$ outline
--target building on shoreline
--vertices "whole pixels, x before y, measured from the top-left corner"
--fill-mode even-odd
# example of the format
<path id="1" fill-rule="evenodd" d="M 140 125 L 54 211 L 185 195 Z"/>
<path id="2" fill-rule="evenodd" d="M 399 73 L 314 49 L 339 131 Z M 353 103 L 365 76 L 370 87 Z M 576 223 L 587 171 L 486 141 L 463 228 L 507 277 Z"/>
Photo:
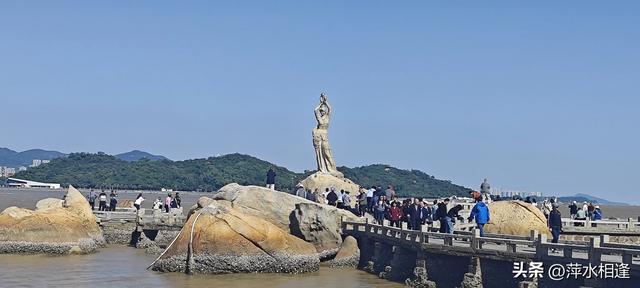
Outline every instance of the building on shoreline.
<path id="1" fill-rule="evenodd" d="M 6 186 L 11 187 L 35 188 L 41 188 L 60 189 L 62 185 L 55 183 L 45 183 L 33 181 L 14 178 L 8 178 L 5 183 Z"/>
<path id="2" fill-rule="evenodd" d="M 0 177 L 9 177 L 14 176 L 16 172 L 15 169 L 16 168 L 6 167 L 2 166 L 1 168 L 0 166 Z"/>

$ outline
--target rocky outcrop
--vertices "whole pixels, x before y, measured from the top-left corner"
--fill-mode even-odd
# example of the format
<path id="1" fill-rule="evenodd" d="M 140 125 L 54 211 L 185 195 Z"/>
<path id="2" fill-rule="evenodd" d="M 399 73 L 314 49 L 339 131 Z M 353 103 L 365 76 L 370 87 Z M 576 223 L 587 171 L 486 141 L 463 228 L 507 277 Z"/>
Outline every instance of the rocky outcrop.
<path id="1" fill-rule="evenodd" d="M 360 257 L 360 252 L 357 241 L 353 236 L 347 236 L 342 243 L 335 257 L 331 260 L 326 263 L 331 267 L 357 267 Z"/>
<path id="2" fill-rule="evenodd" d="M 235 209 L 245 214 L 250 215 L 266 220 L 287 232 L 313 244 L 322 257 L 335 254 L 342 243 L 340 232 L 341 219 L 352 221 L 360 221 L 359 217 L 348 211 L 331 206 L 317 203 L 293 195 L 256 186 L 242 186 L 234 183 L 224 186 L 212 198 L 218 202 L 225 201 Z M 200 198 L 198 206 L 206 204 L 209 200 Z"/>
<path id="3" fill-rule="evenodd" d="M 484 227 L 486 233 L 505 234 L 514 235 L 529 236 L 531 230 L 538 230 L 540 233 L 549 234 L 546 223 L 546 219 L 540 210 L 535 207 L 531 204 L 520 201 L 497 201 L 488 205 L 490 212 L 490 220 Z"/>
<path id="4" fill-rule="evenodd" d="M 335 188 L 337 192 L 343 190 L 350 192 L 351 202 L 351 206 L 354 207 L 356 202 L 356 195 L 358 191 L 359 186 L 352 181 L 346 178 L 337 177 L 333 175 L 326 173 L 321 172 L 317 172 L 302 180 L 299 184 L 303 186 L 306 189 L 313 192 L 317 189 L 318 193 L 317 197 L 319 203 L 325 203 L 323 193 L 328 188 Z"/>
<path id="5" fill-rule="evenodd" d="M 263 218 L 243 213 L 243 209 L 237 209 L 229 202 L 223 201 L 211 201 L 209 205 L 199 210 L 188 219 L 180 233 L 173 242 L 150 267 L 155 271 L 170 272 L 207 273 L 219 274 L 226 273 L 248 273 L 252 272 L 269 273 L 301 273 L 319 270 L 319 261 L 314 246 L 294 236 Z"/>
<path id="6" fill-rule="evenodd" d="M 86 199 L 79 191 L 70 186 L 65 198 L 64 204 L 60 205 L 55 201 L 48 199 L 38 202 L 38 207 L 35 211 L 13 207 L 6 208 L 0 215 L 0 253 L 40 253 L 53 254 L 84 253 L 93 252 L 104 242 L 101 231 Z"/>
<path id="7" fill-rule="evenodd" d="M 63 200 L 55 198 L 44 198 L 46 199 L 39 200 L 36 204 L 36 211 L 47 210 L 45 209 L 62 208 L 63 206 Z"/>

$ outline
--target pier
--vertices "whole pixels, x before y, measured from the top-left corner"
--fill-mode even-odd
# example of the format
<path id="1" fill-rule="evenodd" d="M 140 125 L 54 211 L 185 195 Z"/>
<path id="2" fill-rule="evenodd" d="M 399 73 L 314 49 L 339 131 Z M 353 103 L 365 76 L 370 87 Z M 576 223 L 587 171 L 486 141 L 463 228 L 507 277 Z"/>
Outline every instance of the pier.
<path id="1" fill-rule="evenodd" d="M 457 231 L 453 234 L 409 230 L 375 224 L 343 221 L 342 232 L 346 235 L 354 236 L 358 241 L 361 252 L 360 268 L 388 279 L 398 281 L 415 281 L 415 279 L 434 281 L 438 287 L 459 287 L 465 281 L 479 281 L 492 284 L 484 287 L 534 287 L 539 284 L 543 287 L 583 287 L 633 287 L 628 285 L 640 282 L 640 246 L 610 242 L 610 236 L 605 234 L 589 238 L 590 242 L 568 241 L 556 244 L 548 242 L 547 235 L 532 230 L 530 236 L 516 236 L 485 233 L 485 237 L 480 237 L 479 230 L 467 231 Z M 631 279 L 566 279 L 561 282 L 555 282 L 545 275 L 537 282 L 513 277 L 514 262 L 535 262 L 543 262 L 546 268 L 555 263 L 565 264 L 572 263 L 597 266 L 602 263 L 627 264 L 629 269 Z"/>
<path id="2" fill-rule="evenodd" d="M 103 231 L 105 239 L 109 244 L 125 244 L 133 246 L 137 246 L 139 242 L 146 240 L 150 240 L 161 246 L 168 245 L 179 232 L 184 224 L 187 218 L 183 213 L 182 208 L 172 209 L 168 214 L 161 210 L 141 209 L 138 211 L 128 208 L 123 208 L 116 211 L 93 211 L 98 223 Z"/>

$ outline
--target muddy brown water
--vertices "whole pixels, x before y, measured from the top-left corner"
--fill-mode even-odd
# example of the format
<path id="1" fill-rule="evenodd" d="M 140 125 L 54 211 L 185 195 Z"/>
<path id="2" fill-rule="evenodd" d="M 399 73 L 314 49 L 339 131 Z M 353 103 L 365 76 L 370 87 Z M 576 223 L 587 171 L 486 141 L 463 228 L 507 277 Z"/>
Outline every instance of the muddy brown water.
<path id="1" fill-rule="evenodd" d="M 297 275 L 283 274 L 237 274 L 215 275 L 188 275 L 181 273 L 160 273 L 146 270 L 147 266 L 154 260 L 154 256 L 145 254 L 142 250 L 121 246 L 110 246 L 100 249 L 98 253 L 87 255 L 53 256 L 37 255 L 0 255 L 0 287 L 150 287 L 154 288 L 173 287 L 199 287 L 274 288 L 339 287 L 405 287 L 401 284 L 382 280 L 373 275 L 354 269 L 344 269 L 322 268 L 317 272 Z"/>

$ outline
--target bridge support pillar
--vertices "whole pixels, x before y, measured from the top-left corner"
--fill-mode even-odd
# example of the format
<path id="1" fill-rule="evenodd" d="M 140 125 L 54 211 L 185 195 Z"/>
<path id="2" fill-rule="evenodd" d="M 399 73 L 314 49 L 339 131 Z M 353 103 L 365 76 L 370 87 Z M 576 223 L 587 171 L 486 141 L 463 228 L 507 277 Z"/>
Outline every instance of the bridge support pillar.
<path id="1" fill-rule="evenodd" d="M 423 257 L 421 257 L 422 253 L 418 252 L 415 269 L 414 267 L 413 272 L 414 279 L 408 278 L 404 281 L 407 287 L 418 288 L 436 288 L 436 283 L 432 281 L 428 280 L 426 261 Z"/>
<path id="2" fill-rule="evenodd" d="M 538 285 L 537 278 L 535 278 L 531 281 L 522 281 L 518 283 L 518 288 L 538 288 Z"/>
<path id="3" fill-rule="evenodd" d="M 469 272 L 464 274 L 463 280 L 461 284 L 462 288 L 483 288 L 482 278 L 481 265 L 479 257 L 471 257 L 469 268 Z"/>

